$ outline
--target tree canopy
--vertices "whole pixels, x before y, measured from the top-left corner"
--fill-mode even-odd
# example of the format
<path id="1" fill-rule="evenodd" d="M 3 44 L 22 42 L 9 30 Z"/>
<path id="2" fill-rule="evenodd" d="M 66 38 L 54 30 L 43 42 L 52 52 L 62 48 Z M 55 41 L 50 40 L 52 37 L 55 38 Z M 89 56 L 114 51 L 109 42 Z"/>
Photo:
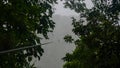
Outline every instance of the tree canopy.
<path id="1" fill-rule="evenodd" d="M 55 25 L 54 25 L 55 23 L 53 22 L 51 18 L 52 18 L 53 10 L 52 5 L 56 3 L 56 0 L 0 0 L 0 51 L 3 51 L 11 49 L 16 48 L 27 46 L 31 46 L 41 45 L 40 38 L 41 40 L 42 34 L 46 39 L 48 38 L 47 33 L 52 31 Z M 43 52 L 44 52 L 41 46 L 39 46 L 36 48 L 34 47 L 32 48 L 19 51 L 10 53 L 0 54 L 0 68 L 30 68 L 34 66 L 30 65 L 30 61 L 32 60 L 32 56 L 33 57 L 40 59 L 40 55 L 41 57 Z M 39 37 L 38 35 L 39 33 Z"/>
<path id="2" fill-rule="evenodd" d="M 119 38 L 120 32 L 120 1 L 118 0 L 91 0 L 94 7 L 88 8 L 85 2 L 87 0 L 67 0 L 69 1 L 65 1 L 65 5 L 66 9 L 67 7 L 71 9 L 76 11 L 76 12 L 80 14 L 80 18 L 78 22 L 74 17 L 73 20 L 73 24 L 72 22 L 73 27 L 74 27 L 72 31 L 80 38 L 74 41 L 76 48 L 73 52 L 74 53 L 67 53 L 63 60 L 66 61 L 65 65 L 62 67 L 67 68 L 118 68 L 120 64 L 120 36 Z M 66 36 L 65 40 L 68 40 L 67 43 L 69 40 L 70 36 L 68 39 L 67 38 Z"/>

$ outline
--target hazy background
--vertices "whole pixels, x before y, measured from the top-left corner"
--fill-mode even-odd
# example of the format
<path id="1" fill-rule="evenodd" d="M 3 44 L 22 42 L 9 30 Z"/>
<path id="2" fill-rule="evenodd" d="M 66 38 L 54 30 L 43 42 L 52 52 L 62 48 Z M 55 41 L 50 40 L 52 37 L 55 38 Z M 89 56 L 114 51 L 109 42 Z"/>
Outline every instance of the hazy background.
<path id="1" fill-rule="evenodd" d="M 41 43 L 50 42 L 48 41 L 52 42 L 52 43 L 45 45 L 43 45 L 43 48 L 45 52 L 43 54 L 43 56 L 42 56 L 40 61 L 35 60 L 37 68 L 62 68 L 62 67 L 64 63 L 62 59 L 65 55 L 66 53 L 71 52 L 72 52 L 74 48 L 75 48 L 73 44 L 64 43 L 66 42 L 63 40 L 63 38 L 66 34 L 70 34 L 72 35 L 74 34 L 70 31 L 72 30 L 71 24 L 72 22 L 70 16 L 55 15 L 54 14 L 53 19 L 56 23 L 56 26 L 52 34 L 49 34 L 49 38 L 50 38 L 49 40 L 45 40 Z"/>
<path id="2" fill-rule="evenodd" d="M 71 26 L 72 21 L 71 17 L 73 17 L 73 16 L 77 18 L 78 18 L 79 15 L 73 11 L 69 9 L 64 8 L 63 6 L 63 2 L 58 1 L 58 4 L 53 6 L 55 8 L 56 8 L 55 12 L 53 16 L 53 20 L 56 24 L 55 23 L 55 28 L 52 34 L 51 32 L 49 35 L 49 38 L 51 39 L 47 40 L 43 40 L 42 43 L 45 43 L 51 41 L 49 42 L 53 42 L 52 43 L 45 45 L 43 45 L 44 52 L 42 58 L 41 56 L 41 60 L 39 62 L 37 59 L 33 61 L 37 64 L 34 64 L 38 67 L 36 68 L 62 68 L 64 63 L 62 59 L 64 56 L 65 58 L 65 54 L 69 52 L 69 53 L 73 51 L 75 47 L 74 44 L 70 44 L 66 43 L 65 42 L 63 39 L 65 35 L 69 34 L 74 35 L 71 30 L 72 30 L 72 24 Z"/>

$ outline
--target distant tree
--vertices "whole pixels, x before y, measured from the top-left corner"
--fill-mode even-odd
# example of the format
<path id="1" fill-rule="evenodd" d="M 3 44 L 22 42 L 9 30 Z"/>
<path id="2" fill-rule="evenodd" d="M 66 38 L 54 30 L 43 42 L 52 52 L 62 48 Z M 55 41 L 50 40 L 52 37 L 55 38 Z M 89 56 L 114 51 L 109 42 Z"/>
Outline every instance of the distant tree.
<path id="1" fill-rule="evenodd" d="M 74 28 L 73 27 L 73 32 L 80 38 L 73 42 L 75 42 L 76 48 L 73 52 L 72 54 L 68 53 L 65 55 L 67 56 L 62 59 L 65 61 L 66 61 L 64 68 L 119 68 L 120 64 L 120 36 L 119 38 L 120 32 L 120 0 L 91 0 L 93 5 L 93 7 L 89 8 L 87 8 L 85 1 L 86 0 L 67 0 L 65 3 L 65 7 L 69 7 L 70 9 L 74 10 L 78 13 L 80 14 L 80 20 L 78 21 L 77 22 L 75 18 L 73 18 L 73 22 L 72 24 Z M 66 41 L 67 39 L 67 38 L 65 38 Z M 70 37 L 68 38 L 69 40 Z"/>
<path id="2" fill-rule="evenodd" d="M 16 48 L 27 46 L 32 46 L 39 45 L 41 44 L 40 39 L 42 36 L 43 35 L 46 39 L 48 38 L 47 33 L 52 31 L 55 25 L 54 25 L 55 23 L 51 20 L 53 12 L 52 4 L 55 4 L 56 2 L 56 0 L 0 0 L 0 51 L 3 51 Z M 30 63 L 31 59 L 32 61 L 32 57 L 34 57 L 40 59 L 40 57 L 44 51 L 43 50 L 40 45 L 36 49 L 35 47 L 33 48 L 27 49 L 15 52 L 9 53 L 0 54 L 0 68 L 31 68 L 34 66 L 30 65 Z M 39 37 L 38 35 L 39 33 Z"/>

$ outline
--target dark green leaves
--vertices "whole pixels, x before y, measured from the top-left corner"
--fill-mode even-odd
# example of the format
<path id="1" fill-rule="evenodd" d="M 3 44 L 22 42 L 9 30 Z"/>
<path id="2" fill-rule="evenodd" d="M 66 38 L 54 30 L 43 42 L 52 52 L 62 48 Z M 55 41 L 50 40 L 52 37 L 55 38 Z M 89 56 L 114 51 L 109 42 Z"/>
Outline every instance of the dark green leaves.
<path id="1" fill-rule="evenodd" d="M 62 67 L 67 68 L 108 68 L 106 67 L 112 68 L 116 68 L 119 66 L 120 62 L 120 43 L 119 39 L 120 40 L 119 36 L 120 34 L 120 28 L 119 23 L 120 15 L 119 6 L 120 2 L 117 0 L 110 0 L 108 3 L 108 0 L 104 1 L 105 0 L 92 0 L 94 6 L 91 9 L 87 8 L 83 8 L 86 7 L 83 3 L 85 2 L 81 0 L 76 1 L 72 0 L 73 1 L 66 1 L 65 6 L 70 8 L 71 9 L 75 10 L 76 12 L 80 13 L 80 19 L 81 20 L 77 21 L 73 18 L 73 24 L 72 24 L 74 28 L 73 27 L 73 32 L 80 38 L 75 41 L 76 48 L 72 54 L 66 54 L 66 58 L 65 56 L 64 59 L 66 62 L 64 66 Z M 78 3 L 79 5 L 79 7 L 77 9 L 76 6 Z M 70 38 L 72 37 L 67 37 Z"/>
<path id="2" fill-rule="evenodd" d="M 41 40 L 39 36 L 38 38 L 38 34 L 41 35 L 42 35 L 46 38 L 48 38 L 47 33 L 52 31 L 54 28 L 55 24 L 51 19 L 53 12 L 52 5 L 56 3 L 56 0 L 1 0 L 0 3 L 0 37 L 0 51 L 17 48 L 27 46 L 34 46 L 42 43 L 39 41 Z M 21 51 L 16 52 L 8 54 L 4 54 L 0 56 L 0 68 L 4 68 L 2 67 L 9 68 L 16 68 L 33 67 L 28 63 L 32 60 L 31 56 L 35 57 L 36 58 L 40 59 L 40 56 L 41 58 L 43 52 L 44 52 L 41 46 L 40 46 L 36 48 L 32 48 Z M 10 61 L 12 58 L 13 62 Z M 28 58 L 28 61 L 25 59 Z"/>
<path id="3" fill-rule="evenodd" d="M 71 37 L 73 36 L 67 35 L 64 37 L 65 42 L 72 43 L 72 41 L 75 40 Z"/>

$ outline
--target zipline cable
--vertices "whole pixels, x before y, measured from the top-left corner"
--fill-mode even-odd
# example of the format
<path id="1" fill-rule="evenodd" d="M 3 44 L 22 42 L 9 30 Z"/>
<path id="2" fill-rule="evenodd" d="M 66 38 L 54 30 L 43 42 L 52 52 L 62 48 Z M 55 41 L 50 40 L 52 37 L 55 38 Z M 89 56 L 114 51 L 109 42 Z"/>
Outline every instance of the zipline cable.
<path id="1" fill-rule="evenodd" d="M 46 42 L 48 43 L 39 44 L 39 45 L 27 46 L 18 48 L 7 50 L 4 51 L 0 51 L 0 54 L 8 53 L 16 51 L 23 50 L 31 48 L 36 47 L 47 44 L 48 44 L 53 42 Z"/>

